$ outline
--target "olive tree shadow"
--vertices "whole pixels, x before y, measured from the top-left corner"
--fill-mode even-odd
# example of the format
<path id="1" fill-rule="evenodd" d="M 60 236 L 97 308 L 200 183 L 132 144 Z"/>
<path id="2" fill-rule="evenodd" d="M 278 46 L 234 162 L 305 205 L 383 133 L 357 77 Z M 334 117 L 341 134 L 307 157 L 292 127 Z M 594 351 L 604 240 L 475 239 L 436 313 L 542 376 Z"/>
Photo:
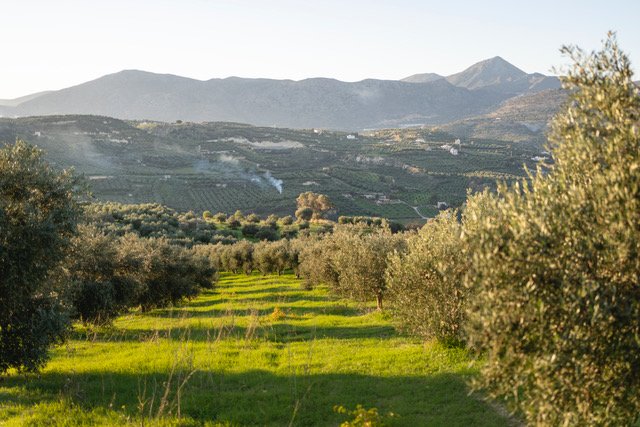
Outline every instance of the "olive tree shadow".
<path id="1" fill-rule="evenodd" d="M 428 376 L 376 376 L 347 373 L 278 375 L 266 370 L 253 370 L 239 373 L 200 371 L 173 373 L 174 383 L 169 382 L 167 372 L 154 372 L 137 375 L 118 372 L 61 373 L 51 372 L 38 375 L 8 377 L 0 385 L 10 388 L 15 387 L 24 391 L 24 395 L 0 393 L 0 399 L 8 399 L 17 404 L 32 405 L 34 400 L 28 396 L 39 395 L 43 401 L 56 401 L 64 398 L 88 410 L 98 408 L 116 408 L 132 419 L 152 418 L 156 415 L 153 408 L 139 403 L 155 401 L 157 405 L 163 395 L 167 395 L 168 402 L 164 416 L 177 417 L 177 391 L 180 378 L 189 378 L 180 392 L 179 410 L 182 417 L 186 417 L 199 424 L 212 421 L 227 425 L 310 426 L 339 425 L 345 418 L 331 409 L 338 404 L 351 409 L 360 404 L 367 408 L 376 407 L 382 415 L 392 411 L 399 416 L 390 419 L 390 425 L 405 426 L 496 426 L 512 424 L 510 420 L 478 396 L 470 395 L 464 376 L 456 374 L 440 374 Z"/>

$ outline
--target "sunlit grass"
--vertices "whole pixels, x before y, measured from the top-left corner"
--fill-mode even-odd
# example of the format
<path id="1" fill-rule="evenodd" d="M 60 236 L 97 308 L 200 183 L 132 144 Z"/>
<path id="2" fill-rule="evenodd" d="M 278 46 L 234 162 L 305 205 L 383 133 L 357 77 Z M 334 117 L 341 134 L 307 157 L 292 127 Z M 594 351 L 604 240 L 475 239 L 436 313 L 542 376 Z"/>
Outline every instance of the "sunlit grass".
<path id="1" fill-rule="evenodd" d="M 468 394 L 466 379 L 477 372 L 477 365 L 464 349 L 445 347 L 436 343 L 425 343 L 397 334 L 384 314 L 348 301 L 332 298 L 325 289 L 303 290 L 295 276 L 223 275 L 217 288 L 180 307 L 126 315 L 120 318 L 110 328 L 95 330 L 77 325 L 68 343 L 55 349 L 51 361 L 40 375 L 11 375 L 0 383 L 0 425 L 141 425 L 338 425 L 344 418 L 332 411 L 333 405 L 376 407 L 381 413 L 392 412 L 400 415 L 392 420 L 394 425 L 503 425 L 507 422 L 480 398 Z M 285 316 L 273 316 L 276 306 Z"/>

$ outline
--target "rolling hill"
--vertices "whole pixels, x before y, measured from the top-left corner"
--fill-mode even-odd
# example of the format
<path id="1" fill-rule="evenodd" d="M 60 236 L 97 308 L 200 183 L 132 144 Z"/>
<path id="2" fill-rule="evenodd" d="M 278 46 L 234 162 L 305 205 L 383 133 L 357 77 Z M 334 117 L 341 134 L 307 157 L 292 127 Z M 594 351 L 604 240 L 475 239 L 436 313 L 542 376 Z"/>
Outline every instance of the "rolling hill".
<path id="1" fill-rule="evenodd" d="M 0 107 L 15 107 L 25 102 L 35 99 L 39 97 L 47 94 L 52 91 L 42 91 L 44 92 L 39 92 L 28 95 L 13 99 L 0 99 Z"/>
<path id="2" fill-rule="evenodd" d="M 472 139 L 476 138 L 518 142 L 531 142 L 539 146 L 543 145 L 546 140 L 546 132 L 550 121 L 567 99 L 566 93 L 560 89 L 549 89 L 543 91 L 522 95 L 508 99 L 491 112 L 486 114 L 457 121 L 438 127 L 442 131 L 453 134 L 459 137 Z"/>

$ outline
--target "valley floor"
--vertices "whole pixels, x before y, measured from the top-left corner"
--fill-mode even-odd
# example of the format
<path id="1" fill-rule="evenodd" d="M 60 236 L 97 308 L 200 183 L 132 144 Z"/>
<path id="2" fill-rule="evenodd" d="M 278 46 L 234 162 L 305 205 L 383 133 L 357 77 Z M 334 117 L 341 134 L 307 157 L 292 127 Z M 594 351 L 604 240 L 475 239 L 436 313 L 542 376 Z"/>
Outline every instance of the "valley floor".
<path id="1" fill-rule="evenodd" d="M 0 425 L 39 425 L 62 426 L 97 425 L 211 425 L 336 426 L 348 418 L 333 411 L 335 404 L 352 410 L 357 404 L 398 415 L 389 419 L 390 425 L 407 426 L 491 426 L 508 425 L 509 421 L 475 394 L 469 394 L 466 380 L 477 372 L 477 362 L 463 349 L 447 348 L 435 343 L 425 343 L 398 334 L 384 314 L 330 296 L 325 289 L 305 290 L 294 276 L 223 275 L 215 289 L 178 308 L 131 314 L 120 318 L 108 329 L 91 330 L 77 325 L 69 342 L 55 349 L 51 361 L 40 374 L 21 375 L 14 373 L 0 379 Z"/>

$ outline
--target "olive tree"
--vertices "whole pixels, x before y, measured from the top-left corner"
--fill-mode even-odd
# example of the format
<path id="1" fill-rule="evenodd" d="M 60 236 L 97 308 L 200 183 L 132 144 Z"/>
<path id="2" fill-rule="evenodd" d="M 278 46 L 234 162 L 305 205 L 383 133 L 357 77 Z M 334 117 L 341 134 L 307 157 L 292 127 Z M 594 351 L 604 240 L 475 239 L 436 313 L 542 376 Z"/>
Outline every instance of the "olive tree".
<path id="1" fill-rule="evenodd" d="M 139 286 L 128 278 L 127 274 L 119 274 L 116 240 L 113 236 L 106 235 L 94 227 L 86 226 L 81 226 L 79 235 L 73 239 L 72 251 L 67 264 L 71 281 L 73 285 L 71 293 L 75 316 L 84 322 L 103 324 L 109 323 L 116 316 L 131 305 Z"/>
<path id="2" fill-rule="evenodd" d="M 434 338 L 445 341 L 461 341 L 463 337 L 463 325 L 466 318 L 467 289 L 464 285 L 464 276 L 469 265 L 462 248 L 462 226 L 457 219 L 457 211 L 445 211 L 423 226 L 421 230 L 407 239 L 407 253 L 396 253 L 391 256 L 386 274 L 390 305 L 393 314 L 403 328 L 414 334 L 427 339 Z"/>
<path id="3" fill-rule="evenodd" d="M 309 289 L 321 284 L 325 284 L 335 289 L 338 285 L 338 273 L 333 263 L 332 258 L 337 248 L 334 241 L 326 237 L 302 237 L 295 240 L 293 246 L 297 249 L 298 255 L 298 261 L 297 274 L 303 278 L 305 288 Z"/>
<path id="4" fill-rule="evenodd" d="M 628 58 L 620 50 L 611 34 L 600 51 L 588 54 L 576 48 L 563 48 L 575 63 L 563 80 L 570 100 L 564 110 L 554 119 L 549 137 L 553 160 L 549 166 L 540 165 L 531 178 L 510 188 L 501 185 L 498 196 L 489 201 L 492 214 L 478 219 L 478 227 L 466 237 L 472 266 L 467 280 L 475 295 L 469 311 L 469 339 L 471 344 L 487 352 L 487 361 L 477 385 L 496 397 L 502 397 L 521 410 L 531 425 L 628 425 L 637 420 L 640 413 L 640 164 L 640 95 L 634 83 Z"/>
<path id="5" fill-rule="evenodd" d="M 44 161 L 42 152 L 23 142 L 19 141 L 0 150 L 0 374 L 10 368 L 36 370 L 45 363 L 49 346 L 61 340 L 68 325 L 66 311 L 64 285 L 57 274 L 75 232 L 80 210 L 76 198 L 77 179 L 68 171 L 56 172 Z"/>
<path id="6" fill-rule="evenodd" d="M 274 273 L 281 274 L 287 269 L 294 268 L 294 255 L 292 246 L 289 241 L 284 239 L 273 242 L 267 242 L 265 241 L 254 244 L 253 258 L 253 262 L 256 268 L 264 275 Z"/>
<path id="7" fill-rule="evenodd" d="M 324 239 L 334 242 L 337 247 L 336 251 L 332 253 L 331 259 L 333 267 L 337 273 L 338 280 L 334 285 L 334 290 L 341 294 L 362 302 L 375 298 L 378 310 L 383 309 L 383 301 L 387 288 L 385 277 L 390 255 L 396 252 L 403 250 L 405 242 L 402 235 L 394 234 L 385 229 L 374 229 L 344 225 L 337 228 L 335 232 Z"/>
<path id="8" fill-rule="evenodd" d="M 327 195 L 310 192 L 304 192 L 299 195 L 296 200 L 297 206 L 297 210 L 295 216 L 300 219 L 309 220 L 306 216 L 310 216 L 314 219 L 319 219 L 324 217 L 328 211 L 329 211 L 335 207 Z"/>

